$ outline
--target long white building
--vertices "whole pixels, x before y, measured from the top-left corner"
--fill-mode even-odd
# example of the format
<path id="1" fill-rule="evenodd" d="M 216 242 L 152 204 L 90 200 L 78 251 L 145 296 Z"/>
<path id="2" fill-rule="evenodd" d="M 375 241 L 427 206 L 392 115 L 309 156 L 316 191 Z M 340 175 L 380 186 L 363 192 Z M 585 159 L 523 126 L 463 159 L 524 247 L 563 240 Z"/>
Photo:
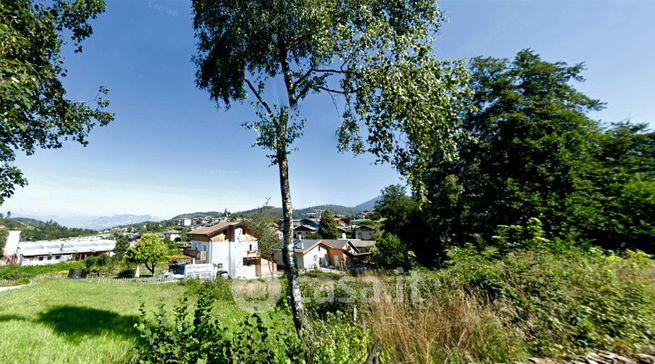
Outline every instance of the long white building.
<path id="1" fill-rule="evenodd" d="M 116 242 L 115 240 L 107 239 L 98 236 L 88 237 L 80 237 L 56 240 L 29 242 L 20 242 L 20 231 L 10 231 L 4 248 L 2 262 L 6 264 L 29 265 L 44 265 L 70 261 L 82 260 L 89 256 L 104 254 L 112 255 Z"/>

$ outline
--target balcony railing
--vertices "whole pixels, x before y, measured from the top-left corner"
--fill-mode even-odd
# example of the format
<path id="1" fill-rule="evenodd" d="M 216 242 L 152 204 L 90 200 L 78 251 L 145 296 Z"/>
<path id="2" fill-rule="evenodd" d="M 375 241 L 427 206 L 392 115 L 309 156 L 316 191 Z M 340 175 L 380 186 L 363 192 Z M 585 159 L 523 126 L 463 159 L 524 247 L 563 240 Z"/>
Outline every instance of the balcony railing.
<path id="1" fill-rule="evenodd" d="M 190 248 L 185 248 L 184 250 L 184 254 L 193 258 L 200 262 L 203 262 L 207 260 L 207 251 L 200 251 L 194 250 Z"/>

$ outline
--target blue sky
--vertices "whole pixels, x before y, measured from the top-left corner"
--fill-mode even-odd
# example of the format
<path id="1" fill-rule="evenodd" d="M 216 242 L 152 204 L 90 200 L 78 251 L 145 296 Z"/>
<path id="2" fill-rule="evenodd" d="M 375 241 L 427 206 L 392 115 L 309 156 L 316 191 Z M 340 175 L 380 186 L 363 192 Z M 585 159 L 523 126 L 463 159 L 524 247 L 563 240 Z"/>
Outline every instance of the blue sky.
<path id="1" fill-rule="evenodd" d="M 64 81 L 73 99 L 90 99 L 101 84 L 110 88 L 111 110 L 117 114 L 113 124 L 92 131 L 88 148 L 70 143 L 60 150 L 40 150 L 31 157 L 19 156 L 17 163 L 29 180 L 30 186 L 20 190 L 2 206 L 2 211 L 11 210 L 14 215 L 47 216 L 94 216 L 124 213 L 147 214 L 165 218 L 184 212 L 228 209 L 233 211 L 255 207 L 272 195 L 271 204 L 279 205 L 277 168 L 270 167 L 263 151 L 253 146 L 254 134 L 239 125 L 254 117 L 250 106 L 236 104 L 228 111 L 217 109 L 204 92 L 194 88 L 194 64 L 190 60 L 195 50 L 189 1 L 107 0 L 107 11 L 94 22 L 94 35 L 85 42 L 83 54 L 66 54 L 69 77 Z M 531 48 L 550 61 L 585 62 L 587 82 L 578 86 L 585 93 L 608 103 L 607 109 L 592 116 L 606 122 L 630 119 L 655 126 L 655 52 L 655 1 L 492 1 L 459 0 L 441 2 L 449 20 L 442 28 L 436 46 L 437 56 L 446 60 L 478 56 L 511 57 L 522 48 Z M 297 144 L 300 151 L 290 155 L 291 184 L 294 206 L 301 207 L 324 203 L 354 205 L 376 196 L 381 188 L 401 180 L 389 166 L 373 166 L 371 158 L 337 153 L 334 133 L 339 117 L 329 98 L 314 97 L 302 105 L 303 114 L 308 120 L 304 136 Z"/>

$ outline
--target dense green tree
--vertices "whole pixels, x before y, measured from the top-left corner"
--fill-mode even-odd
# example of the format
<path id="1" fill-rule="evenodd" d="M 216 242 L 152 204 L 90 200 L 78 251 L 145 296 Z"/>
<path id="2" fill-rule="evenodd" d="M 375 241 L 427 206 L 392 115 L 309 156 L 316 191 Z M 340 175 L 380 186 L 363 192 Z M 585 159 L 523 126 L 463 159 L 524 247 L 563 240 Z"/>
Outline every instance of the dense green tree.
<path id="1" fill-rule="evenodd" d="M 113 119 L 113 114 L 104 111 L 110 102 L 102 97 L 109 91 L 101 86 L 97 95 L 89 101 L 77 101 L 68 99 L 61 79 L 67 75 L 62 56 L 62 47 L 66 42 L 65 34 L 70 34 L 76 52 L 82 52 L 81 42 L 92 34 L 92 29 L 88 21 L 105 10 L 104 0 L 3 0 L 0 6 L 0 204 L 14 193 L 16 186 L 25 186 L 27 182 L 19 168 L 13 164 L 17 150 L 30 155 L 34 153 L 36 148 L 60 148 L 67 139 L 86 145 L 89 131 L 97 125 L 105 125 Z"/>
<path id="2" fill-rule="evenodd" d="M 274 245 L 279 243 L 280 241 L 275 225 L 276 219 L 269 211 L 273 208 L 266 203 L 266 204 L 256 210 L 246 221 L 247 224 L 257 238 L 258 244 L 258 250 L 261 257 L 270 261 L 273 261 L 273 249 Z"/>
<path id="3" fill-rule="evenodd" d="M 114 258 L 119 261 L 123 259 L 127 251 L 130 247 L 129 240 L 127 236 L 122 234 L 117 234 L 114 238 L 116 241 L 115 247 L 113 253 L 114 251 Z"/>
<path id="4" fill-rule="evenodd" d="M 337 224 L 335 219 L 335 215 L 329 210 L 324 210 L 321 216 L 319 224 L 318 234 L 324 239 L 336 239 L 338 235 Z"/>
<path id="5" fill-rule="evenodd" d="M 157 234 L 144 234 L 139 241 L 138 241 L 130 248 L 129 248 L 125 254 L 125 258 L 128 263 L 137 264 L 143 264 L 154 276 L 156 265 L 165 260 L 168 250 L 167 244 L 161 240 Z"/>
<path id="6" fill-rule="evenodd" d="M 462 85 L 468 75 L 459 63 L 440 62 L 433 57 L 431 46 L 443 15 L 433 0 L 418 0 L 409 2 L 370 0 L 274 0 L 259 2 L 244 0 L 193 0 L 195 36 L 198 41 L 197 68 L 197 85 L 209 92 L 212 99 L 221 105 L 229 106 L 231 102 L 248 98 L 257 109 L 257 120 L 244 124 L 257 132 L 257 145 L 270 152 L 269 157 L 279 170 L 284 234 L 283 255 L 287 272 L 289 294 L 296 329 L 311 331 L 303 304 L 297 272 L 293 259 L 292 203 L 289 181 L 288 158 L 294 142 L 301 135 L 304 121 L 298 105 L 312 93 L 328 95 L 340 99 L 343 106 L 341 126 L 337 132 L 342 151 L 372 152 L 380 162 L 389 162 L 412 177 L 430 163 L 428 152 L 432 146 L 441 148 L 446 156 L 452 156 L 460 96 L 466 90 Z M 280 97 L 279 89 L 284 90 L 284 97 Z"/>
<path id="7" fill-rule="evenodd" d="M 518 53 L 514 60 L 483 58 L 473 59 L 470 64 L 473 95 L 463 117 L 461 134 L 471 136 L 461 141 L 456 160 L 448 161 L 441 157 L 441 151 L 436 147 L 433 166 L 422 177 L 430 203 L 423 206 L 429 225 L 427 240 L 439 240 L 432 245 L 445 247 L 469 242 L 481 244 L 492 243 L 492 237 L 500 226 L 527 226 L 530 218 L 536 218 L 542 223 L 546 235 L 560 241 L 575 241 L 599 244 L 611 248 L 652 246 L 653 238 L 652 187 L 654 162 L 653 134 L 645 131 L 642 127 L 629 124 L 604 130 L 587 114 L 601 109 L 604 104 L 579 92 L 574 86 L 575 81 L 582 81 L 583 64 L 571 66 L 561 62 L 551 63 L 545 61 L 532 51 L 525 50 Z"/>
<path id="8" fill-rule="evenodd" d="M 380 197 L 375 206 L 375 212 L 379 214 L 382 218 L 381 228 L 387 233 L 397 237 L 406 245 L 406 249 L 414 251 L 419 262 L 425 265 L 433 265 L 442 250 L 435 239 L 429 239 L 433 234 L 430 227 L 427 223 L 419 202 L 416 198 L 407 195 L 405 187 L 398 185 L 391 185 L 381 190 Z"/>
<path id="9" fill-rule="evenodd" d="M 394 234 L 385 234 L 376 243 L 372 259 L 375 264 L 380 267 L 390 269 L 401 267 L 407 270 L 411 265 L 413 253 L 409 251 L 407 246 L 399 237 Z"/>

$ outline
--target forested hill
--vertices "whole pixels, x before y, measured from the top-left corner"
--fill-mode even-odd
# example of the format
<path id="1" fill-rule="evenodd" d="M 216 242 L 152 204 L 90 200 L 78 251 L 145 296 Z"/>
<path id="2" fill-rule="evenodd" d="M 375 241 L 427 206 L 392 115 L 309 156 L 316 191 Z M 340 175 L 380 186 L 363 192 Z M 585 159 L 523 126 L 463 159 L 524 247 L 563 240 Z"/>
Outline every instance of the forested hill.
<path id="1" fill-rule="evenodd" d="M 329 210 L 335 214 L 349 216 L 367 210 L 372 210 L 377 197 L 376 198 L 361 204 L 354 207 L 348 207 L 340 205 L 329 204 L 313 206 L 301 209 L 294 209 L 293 214 L 294 218 L 301 218 L 314 213 L 320 212 L 324 210 Z M 186 218 L 202 217 L 207 216 L 220 217 L 224 216 L 224 212 L 209 211 L 207 212 L 198 212 L 181 214 L 169 219 L 173 221 Z M 260 209 L 258 208 L 251 209 L 232 213 L 230 213 L 231 216 L 248 217 L 252 215 Z M 282 219 L 282 209 L 279 207 L 268 206 L 267 210 L 271 215 Z"/>

